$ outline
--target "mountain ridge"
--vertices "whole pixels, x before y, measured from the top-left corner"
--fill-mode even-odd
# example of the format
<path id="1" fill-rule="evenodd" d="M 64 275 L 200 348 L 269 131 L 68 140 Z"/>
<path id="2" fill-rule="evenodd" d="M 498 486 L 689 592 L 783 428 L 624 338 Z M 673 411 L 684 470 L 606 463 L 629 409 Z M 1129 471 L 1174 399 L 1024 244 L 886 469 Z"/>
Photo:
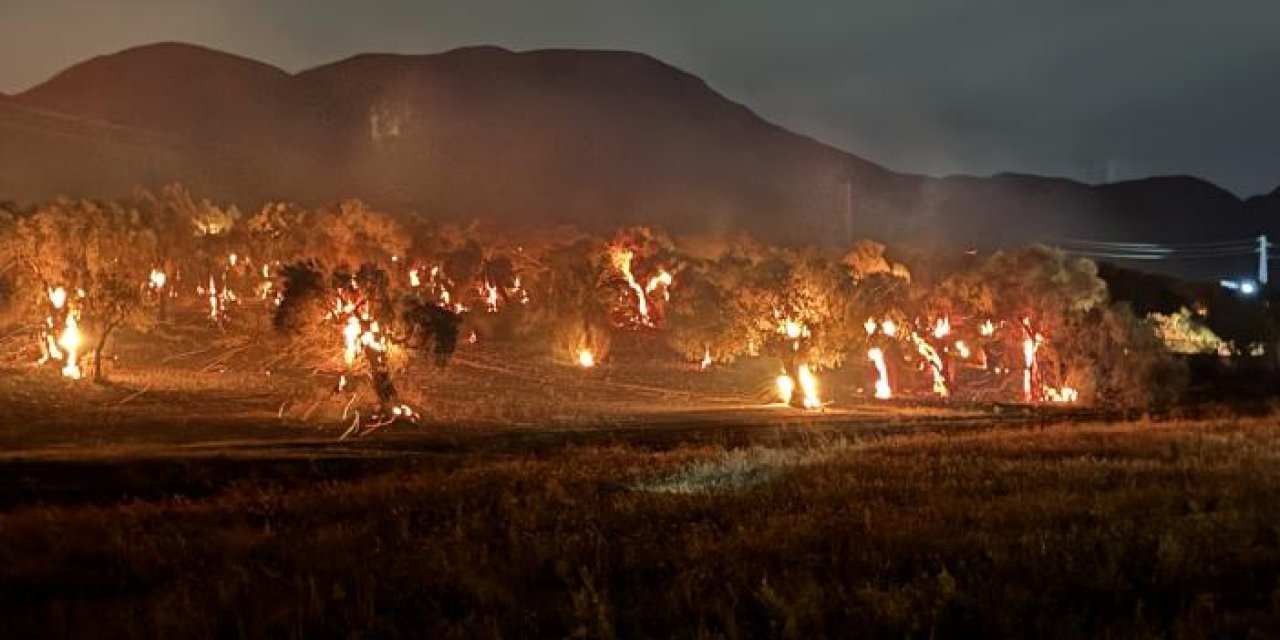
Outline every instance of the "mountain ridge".
<path id="1" fill-rule="evenodd" d="M 644 53 L 610 50 L 549 49 L 515 52 L 488 44 L 432 54 L 360 54 L 292 73 L 255 60 L 194 45 L 159 42 L 88 59 L 0 103 L 162 135 L 165 165 L 149 155 L 130 163 L 128 154 L 113 154 L 114 174 L 136 173 L 141 184 L 172 174 L 213 195 L 247 203 L 260 199 L 294 199 L 305 202 L 360 196 L 378 205 L 438 215 L 599 227 L 649 223 L 683 233 L 724 234 L 740 228 L 777 242 L 836 245 L 858 236 L 952 246 L 994 246 L 1064 237 L 1139 238 L 1158 243 L 1280 231 L 1280 189 L 1243 200 L 1211 182 L 1190 176 L 1160 176 L 1094 185 L 1069 179 L 1011 172 L 987 176 L 932 177 L 892 171 L 877 163 L 777 125 L 719 93 L 702 79 Z M 64 174 L 56 183 L 95 192 L 92 162 L 68 169 L 52 158 L 25 171 L 26 180 L 0 176 L 0 197 L 47 198 L 49 188 L 32 179 L 41 170 Z M 0 112 L 0 144 L 28 148 L 40 141 L 10 133 Z"/>

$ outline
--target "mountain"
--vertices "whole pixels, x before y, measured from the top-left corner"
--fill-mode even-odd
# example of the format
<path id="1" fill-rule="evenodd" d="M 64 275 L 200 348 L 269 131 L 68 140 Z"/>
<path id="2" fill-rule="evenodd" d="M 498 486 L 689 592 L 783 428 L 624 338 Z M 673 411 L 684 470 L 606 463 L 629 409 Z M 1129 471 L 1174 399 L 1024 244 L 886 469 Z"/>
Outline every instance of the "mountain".
<path id="1" fill-rule="evenodd" d="M 180 178 L 200 190 L 247 204 L 270 197 L 314 202 L 357 196 L 380 206 L 448 217 L 486 217 L 521 225 L 565 223 L 601 230 L 628 224 L 653 224 L 679 233 L 712 235 L 739 229 L 779 242 L 838 245 L 858 236 L 954 246 L 990 246 L 1067 237 L 1174 242 L 1256 235 L 1269 229 L 1279 236 L 1280 195 L 1244 200 L 1199 179 L 1175 176 L 1095 186 L 1067 180 L 1014 174 L 936 178 L 899 173 L 779 127 L 720 95 L 700 79 L 642 54 L 617 51 L 546 50 L 517 53 L 494 47 L 474 47 L 430 55 L 362 55 L 293 74 L 252 60 L 189 45 L 167 43 L 145 46 L 86 61 L 23 93 L 0 100 L 0 197 L 40 198 L 59 192 L 110 194 L 130 184 Z M 58 137 L 70 129 L 80 137 Z"/>
<path id="2" fill-rule="evenodd" d="M 139 184 L 152 184 L 199 176 L 203 170 L 188 163 L 180 141 L 151 132 L 31 107 L 6 96 L 0 96 L 0 199 L 37 199 L 59 194 L 74 196 L 126 193 Z"/>

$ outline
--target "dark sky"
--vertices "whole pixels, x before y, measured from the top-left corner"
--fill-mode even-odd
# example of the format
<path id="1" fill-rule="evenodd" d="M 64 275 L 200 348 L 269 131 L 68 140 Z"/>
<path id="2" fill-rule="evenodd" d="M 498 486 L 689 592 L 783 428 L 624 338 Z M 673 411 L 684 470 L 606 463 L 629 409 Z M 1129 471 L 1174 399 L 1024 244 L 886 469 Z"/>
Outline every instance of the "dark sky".
<path id="1" fill-rule="evenodd" d="M 194 42 L 269 62 L 293 71 L 363 52 L 426 53 L 472 44 L 495 44 L 518 50 L 549 46 L 641 50 L 702 77 L 714 87 L 774 121 L 898 170 L 937 174 L 1015 171 L 1067 176 L 1093 182 L 1174 173 L 1198 174 L 1245 196 L 1280 186 L 1280 2 L 1266 0 L 996 1 L 834 0 L 755 2 L 751 0 L 504 0 L 443 3 L 433 0 L 302 0 L 197 2 L 184 0 L 0 0 L 0 92 L 20 91 L 78 60 L 139 44 L 167 40 Z"/>

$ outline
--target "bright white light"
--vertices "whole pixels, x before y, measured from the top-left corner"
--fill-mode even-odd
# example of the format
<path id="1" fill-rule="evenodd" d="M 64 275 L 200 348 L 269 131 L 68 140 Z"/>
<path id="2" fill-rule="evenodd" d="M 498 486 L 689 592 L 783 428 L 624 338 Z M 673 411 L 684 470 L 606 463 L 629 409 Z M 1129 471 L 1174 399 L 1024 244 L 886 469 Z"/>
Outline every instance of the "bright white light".
<path id="1" fill-rule="evenodd" d="M 1257 286 L 1254 282 L 1250 281 L 1242 281 L 1240 284 L 1240 290 L 1242 294 L 1247 295 L 1254 295 L 1257 291 Z"/>

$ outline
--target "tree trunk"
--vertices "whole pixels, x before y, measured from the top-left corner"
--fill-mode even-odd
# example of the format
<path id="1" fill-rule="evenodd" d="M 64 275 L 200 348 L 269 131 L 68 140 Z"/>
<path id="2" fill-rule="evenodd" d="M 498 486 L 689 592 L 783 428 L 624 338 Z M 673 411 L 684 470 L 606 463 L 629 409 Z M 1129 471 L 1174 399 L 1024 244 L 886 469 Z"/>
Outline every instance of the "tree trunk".
<path id="1" fill-rule="evenodd" d="M 385 357 L 385 353 L 366 346 L 364 352 L 369 367 L 374 389 L 382 408 L 386 409 L 399 404 L 398 394 L 392 381 L 390 372 Z"/>
<path id="2" fill-rule="evenodd" d="M 101 336 L 94 346 L 93 371 L 93 375 L 92 379 L 94 383 L 101 383 L 105 381 L 105 376 L 103 372 L 102 354 L 110 334 L 114 328 L 114 325 L 109 325 L 105 327 Z"/>

